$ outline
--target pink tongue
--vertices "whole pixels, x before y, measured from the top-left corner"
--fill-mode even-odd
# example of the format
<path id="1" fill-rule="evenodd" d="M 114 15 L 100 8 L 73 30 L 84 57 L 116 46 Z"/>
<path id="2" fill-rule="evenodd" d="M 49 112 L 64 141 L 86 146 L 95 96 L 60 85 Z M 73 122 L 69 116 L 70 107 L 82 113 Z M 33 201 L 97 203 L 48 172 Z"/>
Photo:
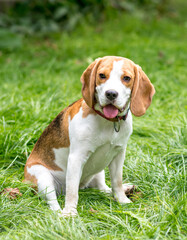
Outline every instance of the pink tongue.
<path id="1" fill-rule="evenodd" d="M 114 106 L 110 104 L 108 105 L 103 108 L 103 112 L 106 118 L 115 118 L 116 117 L 118 113 L 118 109 Z"/>

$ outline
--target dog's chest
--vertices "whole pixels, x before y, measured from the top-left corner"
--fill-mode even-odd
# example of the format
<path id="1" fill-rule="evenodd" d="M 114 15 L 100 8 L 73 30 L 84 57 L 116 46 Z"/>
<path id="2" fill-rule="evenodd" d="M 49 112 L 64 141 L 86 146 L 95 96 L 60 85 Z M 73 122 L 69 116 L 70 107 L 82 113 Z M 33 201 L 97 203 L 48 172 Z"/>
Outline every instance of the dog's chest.
<path id="1" fill-rule="evenodd" d="M 123 149 L 119 146 L 115 145 L 109 142 L 102 145 L 98 146 L 95 150 L 90 156 L 87 161 L 83 169 L 82 179 L 97 173 L 101 171 L 110 164 L 111 161 L 118 155 L 120 150 Z"/>
<path id="2" fill-rule="evenodd" d="M 113 159 L 125 148 L 129 137 L 132 131 L 132 120 L 130 114 L 126 122 L 120 122 L 121 127 L 118 133 L 114 130 L 113 123 L 102 119 L 101 117 L 95 116 L 90 116 L 82 120 L 81 110 L 70 122 L 69 129 L 70 143 L 70 147 L 65 149 L 53 149 L 55 154 L 55 163 L 63 169 L 63 173 L 66 174 L 68 163 L 69 156 L 72 155 L 75 157 L 76 164 L 78 163 L 83 166 L 82 176 L 82 180 L 103 170 L 107 166 L 108 166 Z M 74 164 L 70 165 L 74 168 Z"/>
<path id="3" fill-rule="evenodd" d="M 80 163 L 85 160 L 79 157 L 82 156 L 82 152 L 89 152 L 89 156 L 87 159 L 83 169 L 83 175 L 86 177 L 90 175 L 92 175 L 102 170 L 107 166 L 108 166 L 113 158 L 123 149 L 123 145 L 120 143 L 118 137 L 117 140 L 111 136 L 105 132 L 99 136 L 94 136 L 91 140 L 90 138 L 89 144 L 87 141 L 81 142 L 77 140 L 76 147 L 75 145 L 76 151 L 76 161 L 80 161 Z M 67 170 L 67 165 L 70 152 L 70 148 L 62 148 L 58 149 L 53 149 L 55 156 L 55 164 L 61 168 L 65 174 Z"/>

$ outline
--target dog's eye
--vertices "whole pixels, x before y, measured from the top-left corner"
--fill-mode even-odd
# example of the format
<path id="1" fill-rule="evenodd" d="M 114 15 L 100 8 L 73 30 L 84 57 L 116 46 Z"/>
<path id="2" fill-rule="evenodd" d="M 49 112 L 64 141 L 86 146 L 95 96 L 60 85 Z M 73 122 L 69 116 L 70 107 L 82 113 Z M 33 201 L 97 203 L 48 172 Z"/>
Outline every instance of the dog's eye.
<path id="1" fill-rule="evenodd" d="M 105 79 L 106 78 L 105 74 L 100 73 L 99 76 L 101 79 Z"/>
<path id="2" fill-rule="evenodd" d="M 123 79 L 123 81 L 128 82 L 132 79 L 128 76 L 124 76 Z"/>

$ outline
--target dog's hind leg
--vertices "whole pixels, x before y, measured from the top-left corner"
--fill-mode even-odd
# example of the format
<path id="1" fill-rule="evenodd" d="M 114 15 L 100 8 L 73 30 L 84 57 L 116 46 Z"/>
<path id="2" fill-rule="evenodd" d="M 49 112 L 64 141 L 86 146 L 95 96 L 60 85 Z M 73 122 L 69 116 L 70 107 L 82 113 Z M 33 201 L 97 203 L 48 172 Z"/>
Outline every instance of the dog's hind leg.
<path id="1" fill-rule="evenodd" d="M 34 165 L 30 167 L 26 167 L 27 175 L 30 174 L 30 175 L 35 177 L 37 181 L 39 195 L 40 194 L 46 201 L 48 205 L 49 203 L 50 209 L 57 211 L 55 210 L 61 210 L 60 206 L 57 200 L 56 188 L 55 184 L 55 180 L 53 176 L 47 168 L 41 165 Z"/>

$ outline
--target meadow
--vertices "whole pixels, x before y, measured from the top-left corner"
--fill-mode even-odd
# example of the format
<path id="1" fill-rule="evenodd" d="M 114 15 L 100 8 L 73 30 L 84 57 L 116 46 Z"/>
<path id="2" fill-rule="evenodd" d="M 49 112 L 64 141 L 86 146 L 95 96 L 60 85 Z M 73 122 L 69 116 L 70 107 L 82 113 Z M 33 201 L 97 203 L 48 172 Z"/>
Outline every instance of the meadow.
<path id="1" fill-rule="evenodd" d="M 107 21 L 91 25 L 85 21 L 72 32 L 51 34 L 46 37 L 40 36 L 28 36 L 22 38 L 22 45 L 17 48 L 0 52 L 0 192 L 7 187 L 18 188 L 23 195 L 11 200 L 6 195 L 0 194 L 0 239 L 104 239 L 187 239 L 187 196 L 186 189 L 187 137 L 187 64 L 187 23 L 183 15 L 178 12 L 178 17 L 160 17 L 138 14 L 138 15 L 118 13 L 108 16 Z M 135 195 L 133 204 L 121 205 L 113 200 L 113 196 L 108 195 L 92 189 L 83 190 L 79 191 L 78 217 L 71 219 L 60 218 L 50 210 L 44 201 L 38 197 L 30 187 L 22 182 L 24 176 L 23 172 L 25 162 L 38 138 L 47 126 L 62 109 L 81 97 L 81 88 L 80 77 L 85 68 L 96 58 L 106 55 L 115 55 L 129 58 L 141 66 L 155 86 L 156 92 L 152 104 L 145 115 L 139 118 L 133 116 L 133 133 L 128 143 L 126 158 L 124 165 L 124 182 L 130 182 L 136 185 L 141 195 Z M 64 196 L 59 196 L 59 203 L 64 207 Z M 108 171 L 106 170 L 107 185 L 111 186 Z"/>

